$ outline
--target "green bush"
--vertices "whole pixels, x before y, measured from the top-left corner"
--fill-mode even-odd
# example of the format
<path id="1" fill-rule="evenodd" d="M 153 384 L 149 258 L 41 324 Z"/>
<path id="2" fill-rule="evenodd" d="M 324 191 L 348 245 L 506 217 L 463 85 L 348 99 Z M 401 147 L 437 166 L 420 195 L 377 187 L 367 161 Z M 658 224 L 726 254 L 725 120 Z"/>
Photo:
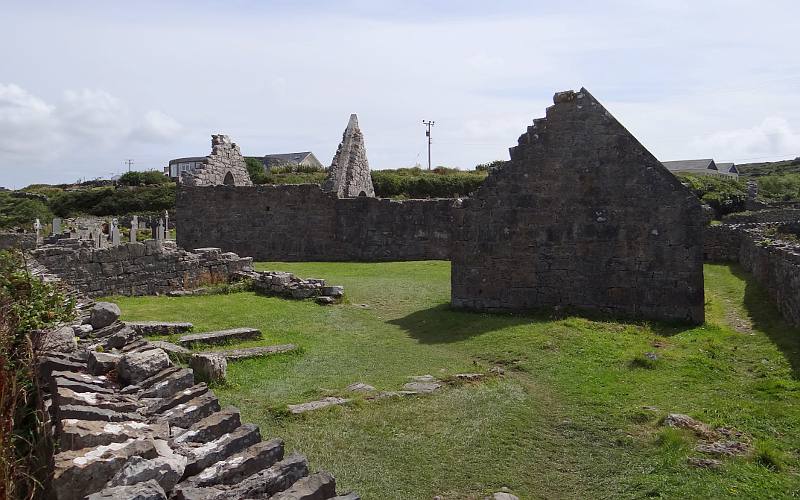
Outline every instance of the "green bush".
<path id="1" fill-rule="evenodd" d="M 688 184 L 690 188 L 703 202 L 708 204 L 715 211 L 715 219 L 719 219 L 724 215 L 745 210 L 745 203 L 747 198 L 746 189 L 744 182 L 739 180 L 722 178 L 707 176 L 696 176 L 688 174 L 684 174 L 679 176 L 682 181 Z"/>
<path id="2" fill-rule="evenodd" d="M 172 180 L 161 172 L 153 170 L 149 171 L 131 171 L 124 174 L 119 178 L 118 183 L 121 185 L 132 186 L 155 185 L 164 184 L 173 182 Z"/>
<path id="3" fill-rule="evenodd" d="M 766 199 L 776 201 L 796 201 L 800 200 L 800 174 L 796 173 L 789 173 L 778 175 L 768 175 L 757 178 L 759 186 L 759 196 Z"/>
<path id="4" fill-rule="evenodd" d="M 247 168 L 251 181 L 255 184 L 266 184 L 266 174 L 264 170 L 264 166 L 262 161 L 258 158 L 250 157 L 246 157 L 245 161 Z"/>
<path id="5" fill-rule="evenodd" d="M 132 213 L 155 212 L 162 212 L 175 207 L 175 199 L 176 185 L 171 182 L 167 184 L 118 189 L 111 187 L 103 187 L 73 191 L 66 191 L 50 200 L 50 207 L 52 212 L 61 217 L 67 217 L 79 214 L 86 214 L 98 216 L 122 215 Z"/>
<path id="6" fill-rule="evenodd" d="M 478 189 L 486 177 L 487 171 L 462 171 L 438 166 L 434 171 L 424 171 L 416 167 L 409 169 L 385 170 L 372 171 L 372 179 L 375 190 L 376 196 L 388 198 L 429 198 L 466 196 Z"/>
<path id="7" fill-rule="evenodd" d="M 0 228 L 5 229 L 20 227 L 31 229 L 35 219 L 39 218 L 43 225 L 53 218 L 53 214 L 47 203 L 40 199 L 17 198 L 12 196 L 6 192 L 0 192 Z"/>

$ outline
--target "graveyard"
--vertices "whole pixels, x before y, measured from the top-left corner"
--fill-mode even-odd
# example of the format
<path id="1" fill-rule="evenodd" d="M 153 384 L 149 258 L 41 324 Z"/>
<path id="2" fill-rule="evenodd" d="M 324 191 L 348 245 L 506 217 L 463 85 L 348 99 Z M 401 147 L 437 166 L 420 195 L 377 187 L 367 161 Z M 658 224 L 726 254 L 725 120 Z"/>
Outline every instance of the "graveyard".
<path id="1" fill-rule="evenodd" d="M 240 408 L 244 419 L 285 438 L 287 448 L 305 451 L 314 467 L 330 471 L 344 489 L 357 491 L 365 498 L 481 498 L 504 488 L 521 498 L 743 497 L 774 498 L 796 489 L 799 395 L 796 374 L 800 353 L 799 330 L 783 321 L 765 292 L 736 265 L 705 264 L 706 323 L 696 327 L 648 322 L 625 322 L 552 313 L 501 315 L 454 311 L 449 308 L 449 263 L 441 261 L 388 263 L 255 263 L 256 269 L 282 269 L 303 276 L 315 276 L 345 286 L 345 302 L 324 308 L 311 301 L 294 301 L 247 292 L 187 297 L 115 297 L 125 320 L 193 321 L 195 331 L 221 330 L 247 324 L 263 331 L 263 339 L 232 342 L 227 348 L 296 344 L 299 350 L 278 355 L 228 363 L 227 381 L 213 387 L 222 401 Z M 708 455 L 695 450 L 702 440 L 690 430 L 668 427 L 663 420 L 672 413 L 687 414 L 711 426 L 737 430 L 749 449 L 743 456 Z M 400 391 L 412 376 L 431 375 L 443 384 L 432 393 L 369 399 L 382 391 Z M 328 397 L 350 399 L 347 403 L 294 415 L 287 407 Z M 357 382 L 374 387 L 372 392 L 353 392 L 346 388 Z M 703 467 L 691 466 L 690 459 L 717 459 Z M 474 380 L 458 380 L 456 374 L 481 374 Z M 177 335 L 151 337 L 177 341 Z M 199 346 L 197 351 L 220 348 Z"/>

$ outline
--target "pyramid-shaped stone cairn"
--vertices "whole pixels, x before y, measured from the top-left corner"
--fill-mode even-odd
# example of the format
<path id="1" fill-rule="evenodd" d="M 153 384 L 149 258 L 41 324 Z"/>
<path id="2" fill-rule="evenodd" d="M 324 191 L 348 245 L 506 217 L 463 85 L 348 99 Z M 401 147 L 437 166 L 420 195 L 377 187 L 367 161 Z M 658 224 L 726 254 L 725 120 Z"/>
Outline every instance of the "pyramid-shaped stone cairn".
<path id="1" fill-rule="evenodd" d="M 341 198 L 364 196 L 375 197 L 363 136 L 358 124 L 357 114 L 351 114 L 348 124 L 343 134 L 343 139 L 339 146 L 330 166 L 328 176 L 322 186 L 323 191 L 335 192 Z"/>

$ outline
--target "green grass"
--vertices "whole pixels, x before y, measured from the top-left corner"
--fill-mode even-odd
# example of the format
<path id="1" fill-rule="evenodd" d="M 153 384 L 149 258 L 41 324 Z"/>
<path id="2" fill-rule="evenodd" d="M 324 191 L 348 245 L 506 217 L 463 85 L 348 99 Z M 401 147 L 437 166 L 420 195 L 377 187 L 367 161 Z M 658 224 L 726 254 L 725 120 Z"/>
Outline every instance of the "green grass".
<path id="1" fill-rule="evenodd" d="M 196 331 L 243 326 L 260 327 L 266 338 L 242 344 L 262 345 L 292 342 L 302 347 L 299 353 L 231 363 L 228 384 L 214 389 L 224 403 L 240 407 L 244 420 L 259 424 L 264 436 L 279 436 L 309 457 L 312 468 L 332 471 L 341 491 L 352 489 L 371 499 L 480 498 L 505 486 L 522 498 L 775 498 L 800 496 L 797 453 L 800 446 L 800 330 L 786 327 L 762 291 L 733 267 L 706 265 L 707 324 L 697 328 L 685 328 L 640 322 L 595 321 L 578 317 L 555 319 L 544 316 L 494 315 L 449 311 L 449 264 L 444 262 L 401 263 L 259 263 L 258 268 L 291 271 L 303 277 L 320 277 L 346 288 L 346 303 L 329 307 L 244 293 L 198 297 L 116 298 L 126 319 L 192 321 Z M 483 382 L 450 386 L 431 396 L 372 402 L 358 399 L 351 405 L 298 416 L 288 416 L 284 405 L 342 393 L 349 383 L 363 381 L 383 390 L 399 390 L 408 376 L 430 374 L 443 378 L 459 372 L 488 372 L 492 366 L 503 366 L 506 375 L 487 377 Z M 686 413 L 714 425 L 734 427 L 750 435 L 756 450 L 751 457 L 725 459 L 720 470 L 701 470 L 686 465 L 697 438 L 684 432 L 661 428 L 659 422 L 667 412 Z M 656 362 L 644 354 L 657 353 Z"/>

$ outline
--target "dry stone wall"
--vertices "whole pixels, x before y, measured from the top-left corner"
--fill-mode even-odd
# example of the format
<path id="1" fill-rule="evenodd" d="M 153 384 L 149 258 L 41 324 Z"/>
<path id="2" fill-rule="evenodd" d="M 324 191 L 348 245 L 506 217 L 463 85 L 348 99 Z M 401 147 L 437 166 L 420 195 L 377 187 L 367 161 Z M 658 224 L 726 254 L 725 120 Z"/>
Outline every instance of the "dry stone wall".
<path id="1" fill-rule="evenodd" d="M 723 218 L 723 222 L 730 224 L 761 223 L 768 223 L 791 222 L 800 221 L 800 209 L 794 208 L 779 208 L 777 209 L 770 209 L 739 213 L 729 214 Z"/>
<path id="2" fill-rule="evenodd" d="M 224 407 L 205 383 L 198 383 L 192 370 L 175 366 L 164 351 L 138 336 L 135 331 L 118 320 L 119 310 L 112 303 L 83 303 L 77 322 L 44 334 L 38 346 L 38 372 L 42 413 L 49 418 L 55 450 L 47 497 L 59 500 L 139 499 L 160 500 L 170 498 L 187 500 L 277 498 L 288 500 L 345 498 L 358 500 L 356 493 L 337 498 L 335 479 L 326 472 L 310 473 L 307 458 L 297 453 L 286 454 L 281 438 L 264 436 L 258 426 L 243 423 L 238 409 L 231 406 Z M 72 343 L 59 342 L 64 330 Z M 80 346 L 74 342 L 75 335 L 80 336 Z"/>
<path id="3" fill-rule="evenodd" d="M 379 261 L 449 259 L 454 214 L 461 200 L 448 199 L 399 201 L 366 197 L 340 199 L 333 193 L 325 193 L 316 185 L 268 185 L 249 187 L 180 187 L 177 196 L 177 241 L 180 247 L 190 249 L 212 246 L 262 260 Z"/>
<path id="4" fill-rule="evenodd" d="M 775 228 L 775 224 L 748 224 L 746 225 L 725 225 L 708 227 L 705 236 L 705 255 L 708 261 L 727 262 L 739 262 L 767 292 L 776 305 L 782 316 L 791 324 L 800 326 L 800 243 L 779 240 L 770 230 Z"/>
<path id="5" fill-rule="evenodd" d="M 521 136 L 508 164 L 492 173 L 459 213 L 459 230 L 454 242 L 452 257 L 452 306 L 485 311 L 515 311 L 562 306 L 623 316 L 702 323 L 704 316 L 702 256 L 702 215 L 700 202 L 585 90 L 555 94 L 554 105 Z"/>
<path id="6" fill-rule="evenodd" d="M 130 296 L 164 294 L 173 290 L 192 289 L 209 284 L 227 282 L 237 273 L 252 270 L 252 259 L 240 257 L 233 253 L 222 253 L 219 248 L 199 249 L 193 253 L 178 249 L 173 242 L 158 242 L 149 239 L 143 243 L 129 243 L 107 248 L 91 248 L 76 240 L 60 240 L 58 244 L 42 246 L 32 252 L 33 257 L 50 272 L 89 297 L 120 295 Z"/>
<path id="7" fill-rule="evenodd" d="M 202 165 L 191 171 L 184 172 L 181 176 L 180 181 L 185 184 L 195 186 L 222 185 L 251 186 L 252 182 L 249 176 L 244 159 L 237 144 L 233 143 L 227 135 L 212 135 L 212 153 L 204 159 Z"/>

